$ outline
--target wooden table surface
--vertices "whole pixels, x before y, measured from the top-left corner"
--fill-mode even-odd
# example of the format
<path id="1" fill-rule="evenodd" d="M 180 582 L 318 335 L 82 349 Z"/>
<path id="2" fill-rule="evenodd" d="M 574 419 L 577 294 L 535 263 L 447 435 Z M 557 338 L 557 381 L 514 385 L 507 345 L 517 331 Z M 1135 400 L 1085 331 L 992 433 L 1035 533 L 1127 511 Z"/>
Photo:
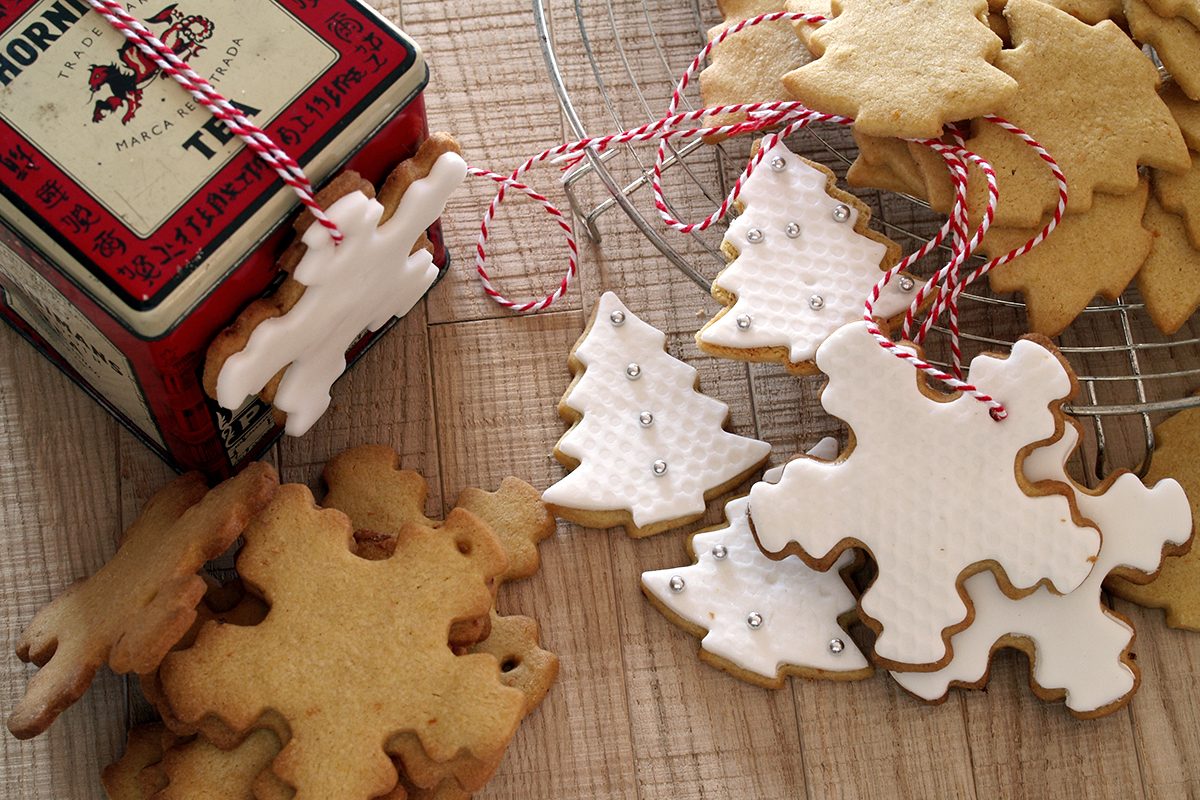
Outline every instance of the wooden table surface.
<path id="1" fill-rule="evenodd" d="M 697 641 L 669 624 L 639 593 L 639 572 L 686 562 L 684 530 L 643 540 L 564 524 L 542 547 L 543 568 L 535 578 L 504 588 L 501 610 L 537 617 L 545 644 L 561 657 L 561 677 L 541 708 L 523 724 L 484 797 L 504 800 L 879 797 L 1183 798 L 1200 795 L 1200 636 L 1165 629 L 1162 614 L 1118 604 L 1137 626 L 1142 688 L 1130 707 L 1100 721 L 1077 722 L 1059 705 L 1043 705 L 1028 691 L 1024 657 L 999 656 L 988 692 L 956 693 L 937 708 L 916 702 L 881 674 L 857 684 L 793 680 L 778 692 L 749 687 L 697 661 Z M 603 243 L 584 245 L 580 281 L 548 314 L 515 318 L 483 298 L 468 266 L 476 225 L 490 191 L 479 184 L 458 195 L 445 218 L 457 264 L 448 278 L 338 384 L 331 411 L 305 438 L 284 441 L 272 452 L 285 480 L 315 484 L 323 461 L 347 447 L 367 443 L 392 444 L 431 484 L 430 512 L 441 512 L 465 486 L 493 487 L 511 473 L 544 488 L 563 473 L 549 453 L 564 428 L 554 408 L 569 379 L 565 358 L 599 293 L 612 288 L 646 320 L 668 332 L 671 352 L 699 367 L 703 390 L 731 404 L 733 429 L 774 442 L 778 462 L 839 427 L 814 405 L 820 381 L 794 379 L 777 369 L 701 357 L 691 335 L 717 306 L 664 260 L 617 210 L 602 218 Z M 0 653 L 11 653 L 18 633 L 41 605 L 74 579 L 97 569 L 111 553 L 118 533 L 171 474 L 165 466 L 6 327 L 0 331 L 0 442 L 8 454 L 0 471 Z M 432 127 L 456 132 L 473 163 L 502 170 L 568 135 L 539 48 L 529 0 L 380 0 L 377 5 L 425 46 L 434 76 L 427 95 Z M 26 744 L 0 735 L 2 796 L 22 800 L 90 800 L 104 797 L 97 776 L 121 752 L 128 723 L 144 714 L 121 680 L 106 674 L 45 736 Z M 626 52 L 602 46 L 597 58 L 606 68 L 659 59 L 677 73 L 696 50 L 696 20 L 689 2 L 615 0 L 612 26 L 623 27 Z M 524 297 L 554 284 L 563 264 L 546 221 L 513 203 L 495 232 L 495 271 L 504 290 Z M 571 0 L 552 0 L 551 25 L 566 79 L 592 132 L 607 132 L 618 124 L 600 97 Z M 632 124 L 648 119 L 643 100 L 618 68 L 609 98 Z M 32 672 L 10 655 L 0 658 L 0 696 L 6 714 Z M 607 20 L 606 2 L 578 0 L 581 18 Z M 669 86 L 662 82 L 647 101 L 662 109 Z M 539 186 L 555 186 L 554 170 L 534 173 Z M 648 35 L 644 15 L 653 16 L 657 36 Z M 707 522 L 720 520 L 715 502 Z"/>

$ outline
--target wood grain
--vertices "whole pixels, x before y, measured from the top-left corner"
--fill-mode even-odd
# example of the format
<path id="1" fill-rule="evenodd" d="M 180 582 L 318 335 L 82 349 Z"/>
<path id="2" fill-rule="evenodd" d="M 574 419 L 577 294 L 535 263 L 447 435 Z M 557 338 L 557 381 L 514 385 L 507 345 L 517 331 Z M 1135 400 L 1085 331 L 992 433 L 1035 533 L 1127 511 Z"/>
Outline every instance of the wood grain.
<path id="1" fill-rule="evenodd" d="M 1083 722 L 1029 694 L 1025 656 L 1001 654 L 988 692 L 954 693 L 939 707 L 918 703 L 881 674 L 855 684 L 794 680 L 777 692 L 747 686 L 697 661 L 697 641 L 670 624 L 640 596 L 639 573 L 684 562 L 687 533 L 722 518 L 718 500 L 701 523 L 644 540 L 567 525 L 543 545 L 540 574 L 502 589 L 499 607 L 538 618 L 544 645 L 561 656 L 561 677 L 541 708 L 524 723 L 484 797 L 494 800 L 582 798 L 634 800 L 945 797 L 1186 798 L 1200 794 L 1200 636 L 1165 629 L 1161 614 L 1118 605 L 1135 623 L 1143 687 L 1129 708 L 1101 721 Z M 441 515 L 465 486 L 493 488 L 510 473 L 543 488 L 564 474 L 550 452 L 565 427 L 554 408 L 570 378 L 565 359 L 601 292 L 614 289 L 635 312 L 667 333 L 669 352 L 697 366 L 704 391 L 730 404 L 732 430 L 772 441 L 779 464 L 830 434 L 846 439 L 845 426 L 819 411 L 820 378 L 796 379 L 776 367 L 718 360 L 699 354 L 692 335 L 719 306 L 667 263 L 617 209 L 599 219 L 603 242 L 583 241 L 579 284 L 549 314 L 513 317 L 481 296 L 470 263 L 479 220 L 492 188 L 475 180 L 451 204 L 444 221 L 456 266 L 428 298 L 394 328 L 334 389 L 332 409 L 304 439 L 284 441 L 272 454 L 285 479 L 317 486 L 321 465 L 333 454 L 360 443 L 387 443 L 431 484 L 427 513 Z M 146 499 L 169 479 L 169 471 L 9 330 L 0 330 L 0 437 L 9 455 L 0 475 L 0 609 L 7 653 L 38 607 L 69 582 L 98 568 Z M 456 132 L 471 163 L 503 171 L 570 135 L 543 64 L 528 0 L 498 0 L 483 7 L 461 0 L 380 0 L 374 4 L 422 42 L 433 73 L 426 96 L 432 128 Z M 606 0 L 546 0 L 565 81 L 590 134 L 641 123 L 666 105 L 672 75 L 683 69 L 716 17 L 710 3 L 691 4 L 621 0 Z M 123 682 L 106 675 L 44 738 L 26 744 L 1 736 L 0 787 L 13 800 L 100 800 L 98 771 L 120 752 L 127 725 L 149 713 Z M 554 229 L 539 211 L 515 199 L 495 229 L 492 270 L 502 290 L 521 297 L 545 292 L 558 280 L 564 264 Z M 689 221 L 707 214 L 750 143 L 737 141 L 696 153 L 665 179 L 669 201 Z M 912 203 L 869 190 L 857 192 L 876 209 L 874 225 L 911 247 L 907 233 L 926 234 L 939 223 Z M 999 339 L 1021 329 L 1020 313 L 964 308 L 964 328 Z M 722 267 L 716 230 L 670 240 L 710 277 Z M 1137 424 L 1111 428 L 1111 464 L 1133 466 L 1142 458 Z M 11 657 L 0 659 L 5 710 L 19 698 L 30 670 Z M 619 183 L 633 181 L 654 156 L 646 147 L 611 162 Z M 1163 349 L 1146 355 L 1148 367 L 1178 369 L 1200 364 L 1195 352 Z M 815 137 L 797 139 L 797 150 L 844 173 L 846 163 Z M 533 183 L 566 206 L 557 171 L 546 166 L 532 173 Z M 1092 318 L 1074 327 L 1063 343 L 1088 345 L 1106 334 Z M 597 180 L 576 187 L 584 206 L 606 197 Z M 835 148 L 853 153 L 845 132 L 821 130 Z M 1099 374 L 1128 368 L 1112 360 L 1088 367 Z M 1110 402 L 1121 399 L 1119 387 L 1097 383 Z M 646 186 L 633 197 L 652 216 Z M 588 49 L 605 81 L 601 92 Z"/>

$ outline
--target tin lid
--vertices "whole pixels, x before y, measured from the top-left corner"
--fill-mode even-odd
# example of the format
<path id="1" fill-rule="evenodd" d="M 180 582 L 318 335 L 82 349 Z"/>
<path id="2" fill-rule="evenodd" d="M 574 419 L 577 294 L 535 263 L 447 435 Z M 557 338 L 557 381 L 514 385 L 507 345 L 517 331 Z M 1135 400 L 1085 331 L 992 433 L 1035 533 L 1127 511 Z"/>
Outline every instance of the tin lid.
<path id="1" fill-rule="evenodd" d="M 174 81 L 166 77 L 82 0 L 24 0 L 0 17 L 0 215 L 63 270 L 63 274 L 133 332 L 150 339 L 167 331 L 297 207 L 296 197 L 274 172 Z M 425 87 L 428 71 L 418 45 L 359 0 L 301 2 L 226 0 L 141 0 L 131 4 L 150 29 L 298 160 L 314 183 L 322 181 Z"/>

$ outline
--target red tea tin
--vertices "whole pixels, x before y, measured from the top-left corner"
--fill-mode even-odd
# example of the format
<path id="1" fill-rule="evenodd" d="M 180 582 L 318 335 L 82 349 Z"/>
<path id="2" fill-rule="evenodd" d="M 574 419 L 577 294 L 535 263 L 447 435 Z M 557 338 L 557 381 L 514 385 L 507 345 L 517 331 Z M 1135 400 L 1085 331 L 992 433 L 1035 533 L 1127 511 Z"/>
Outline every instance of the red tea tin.
<path id="1" fill-rule="evenodd" d="M 280 432 L 268 408 L 255 399 L 232 414 L 217 407 L 203 392 L 199 375 L 212 337 L 280 277 L 276 265 L 299 203 L 273 172 L 179 86 L 132 47 L 82 0 L 0 0 L 0 313 L 26 338 L 174 467 L 223 476 L 262 453 Z M 398 161 L 412 154 L 428 134 L 422 94 L 429 72 L 418 45 L 359 0 L 133 0 L 125 6 L 295 158 L 315 184 L 348 167 L 377 183 Z M 356 358 L 379 334 L 362 338 L 348 355 Z M 438 264 L 447 263 L 438 235 Z"/>

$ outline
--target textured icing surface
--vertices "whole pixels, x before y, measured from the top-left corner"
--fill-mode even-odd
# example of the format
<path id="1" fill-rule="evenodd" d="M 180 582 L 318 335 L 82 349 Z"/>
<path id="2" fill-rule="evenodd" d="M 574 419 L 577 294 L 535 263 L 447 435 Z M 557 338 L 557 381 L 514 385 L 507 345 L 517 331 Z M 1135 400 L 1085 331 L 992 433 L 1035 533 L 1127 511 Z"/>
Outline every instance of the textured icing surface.
<path id="1" fill-rule="evenodd" d="M 838 222 L 833 213 L 844 202 L 827 194 L 827 175 L 779 143 L 771 150 L 745 183 L 741 196 L 744 212 L 730 224 L 725 239 L 740 255 L 716 278 L 715 285 L 737 297 L 736 303 L 720 317 L 708 323 L 697 336 L 702 344 L 735 349 L 787 347 L 791 363 L 812 360 L 819 345 L 842 325 L 862 318 L 864 303 L 875 283 L 882 277 L 881 265 L 888 251 L 884 245 L 853 230 L 860 212 L 847 204 L 848 217 Z M 900 290 L 893 279 L 875 305 L 878 317 L 891 318 L 908 307 L 913 293 Z M 762 232 L 762 241 L 752 242 L 746 237 L 752 229 Z M 750 316 L 749 327 L 738 327 L 738 317 Z M 788 225 L 799 225 L 799 235 L 788 236 Z M 774 159 L 783 159 L 784 169 L 772 168 Z M 809 304 L 815 295 L 822 300 L 819 309 Z"/>
<path id="2" fill-rule="evenodd" d="M 1100 545 L 1099 531 L 1074 524 L 1068 502 L 1062 495 L 1028 496 L 1014 477 L 1017 453 L 1027 445 L 1053 437 L 1057 422 L 1048 404 L 1068 396 L 1072 380 L 1053 353 L 1030 340 L 1019 341 L 1007 360 L 980 355 L 971 362 L 969 378 L 1008 406 L 1009 416 L 1003 423 L 992 420 L 985 405 L 966 395 L 943 403 L 921 393 L 914 368 L 880 348 L 861 322 L 840 328 L 817 352 L 817 366 L 830 377 L 820 401 L 828 413 L 847 422 L 855 437 L 855 446 L 843 460 L 831 464 L 801 457 L 787 464 L 779 485 L 758 484 L 751 490 L 751 517 L 761 545 L 775 553 L 794 543 L 816 561 L 853 539 L 866 545 L 877 563 L 880 575 L 862 597 L 862 611 L 881 625 L 875 653 L 898 664 L 936 664 L 947 657 L 942 631 L 965 620 L 968 614 L 955 585 L 963 571 L 988 560 L 996 561 L 1016 588 L 1026 590 L 1046 578 L 1062 594 L 1076 588 L 1087 576 Z"/>
<path id="3" fill-rule="evenodd" d="M 1033 680 L 1042 688 L 1066 690 L 1066 706 L 1079 713 L 1095 712 L 1117 702 L 1135 688 L 1135 673 L 1121 660 L 1134 635 L 1131 628 L 1102 605 L 1102 582 L 1113 569 L 1123 566 L 1150 573 L 1158 569 L 1164 543 L 1180 544 L 1189 537 L 1192 527 L 1190 506 L 1182 487 L 1173 480 L 1165 480 L 1148 489 L 1133 474 L 1124 474 L 1101 497 L 1079 492 L 1075 493 L 1080 513 L 1098 524 L 1104 540 L 1093 571 L 1076 590 L 1066 595 L 1054 595 L 1043 587 L 1017 601 L 1002 594 L 991 572 L 972 576 L 965 583 L 976 613 L 972 625 L 952 638 L 953 659 L 943 670 L 923 673 L 892 673 L 900 684 L 918 696 L 931 700 L 943 697 L 952 683 L 975 684 L 985 676 L 993 643 L 1007 635 L 1027 636 L 1035 647 Z M 1066 480 L 1064 464 L 1077 443 L 1077 429 L 1068 425 L 1065 436 L 1054 444 L 1034 451 L 1024 464 L 1029 480 Z"/>
<path id="4" fill-rule="evenodd" d="M 729 413 L 727 405 L 695 391 L 696 369 L 664 352 L 665 335 L 632 314 L 610 291 L 601 297 L 594 323 L 574 354 L 585 370 L 562 401 L 583 418 L 559 440 L 558 451 L 582 463 L 568 475 L 545 491 L 543 500 L 562 507 L 588 511 L 628 510 L 639 528 L 704 512 L 704 495 L 764 461 L 771 445 L 722 430 Z M 615 326 L 610 320 L 614 311 L 624 315 L 624 323 Z M 633 381 L 626 373 L 632 363 L 641 371 Z M 643 425 L 639 416 L 646 411 L 654 418 L 649 426 Z M 662 475 L 656 475 L 653 467 L 659 460 L 667 465 Z"/>
<path id="5" fill-rule="evenodd" d="M 691 541 L 697 560 L 693 565 L 642 573 L 643 585 L 665 606 L 684 620 L 707 630 L 701 648 L 743 669 L 773 680 L 784 666 L 827 672 L 851 672 L 867 668 L 867 660 L 838 622 L 838 616 L 855 609 L 856 600 L 839 574 L 853 562 L 853 554 L 847 551 L 830 571 L 817 573 L 795 556 L 778 561 L 766 557 L 759 549 L 748 524 L 748 498 L 742 497 L 725 504 L 727 526 L 695 535 Z M 810 453 L 825 458 L 837 457 L 837 442 L 827 438 Z M 761 614 L 762 624 L 755 630 L 746 624 L 751 613 Z M 840 640 L 845 648 L 835 654 L 829 646 L 832 639 Z M 684 581 L 682 592 L 671 589 L 671 580 L 677 577 Z M 778 479 L 779 470 L 770 470 L 763 480 Z M 714 548 L 725 548 L 725 558 L 714 557 Z"/>
<path id="6" fill-rule="evenodd" d="M 440 217 L 448 198 L 465 178 L 466 164 L 456 153 L 445 153 L 437 160 L 428 177 L 415 181 L 406 191 L 396 211 L 385 225 L 377 226 L 384 210 L 381 204 L 358 191 L 345 196 L 325 210 L 346 237 L 336 248 L 329 234 L 319 225 L 311 225 L 302 239 L 308 248 L 293 277 L 306 286 L 303 296 L 286 315 L 266 320 L 256 327 L 243 350 L 227 359 L 218 376 L 217 399 L 222 408 L 234 409 L 263 388 L 282 367 L 288 367 L 272 402 L 287 415 L 286 432 L 295 436 L 304 434 L 329 407 L 331 386 L 345 370 L 345 352 L 362 332 L 378 330 L 392 318 L 406 314 L 433 284 L 438 272 L 424 248 L 408 256 L 419 236 Z"/>

